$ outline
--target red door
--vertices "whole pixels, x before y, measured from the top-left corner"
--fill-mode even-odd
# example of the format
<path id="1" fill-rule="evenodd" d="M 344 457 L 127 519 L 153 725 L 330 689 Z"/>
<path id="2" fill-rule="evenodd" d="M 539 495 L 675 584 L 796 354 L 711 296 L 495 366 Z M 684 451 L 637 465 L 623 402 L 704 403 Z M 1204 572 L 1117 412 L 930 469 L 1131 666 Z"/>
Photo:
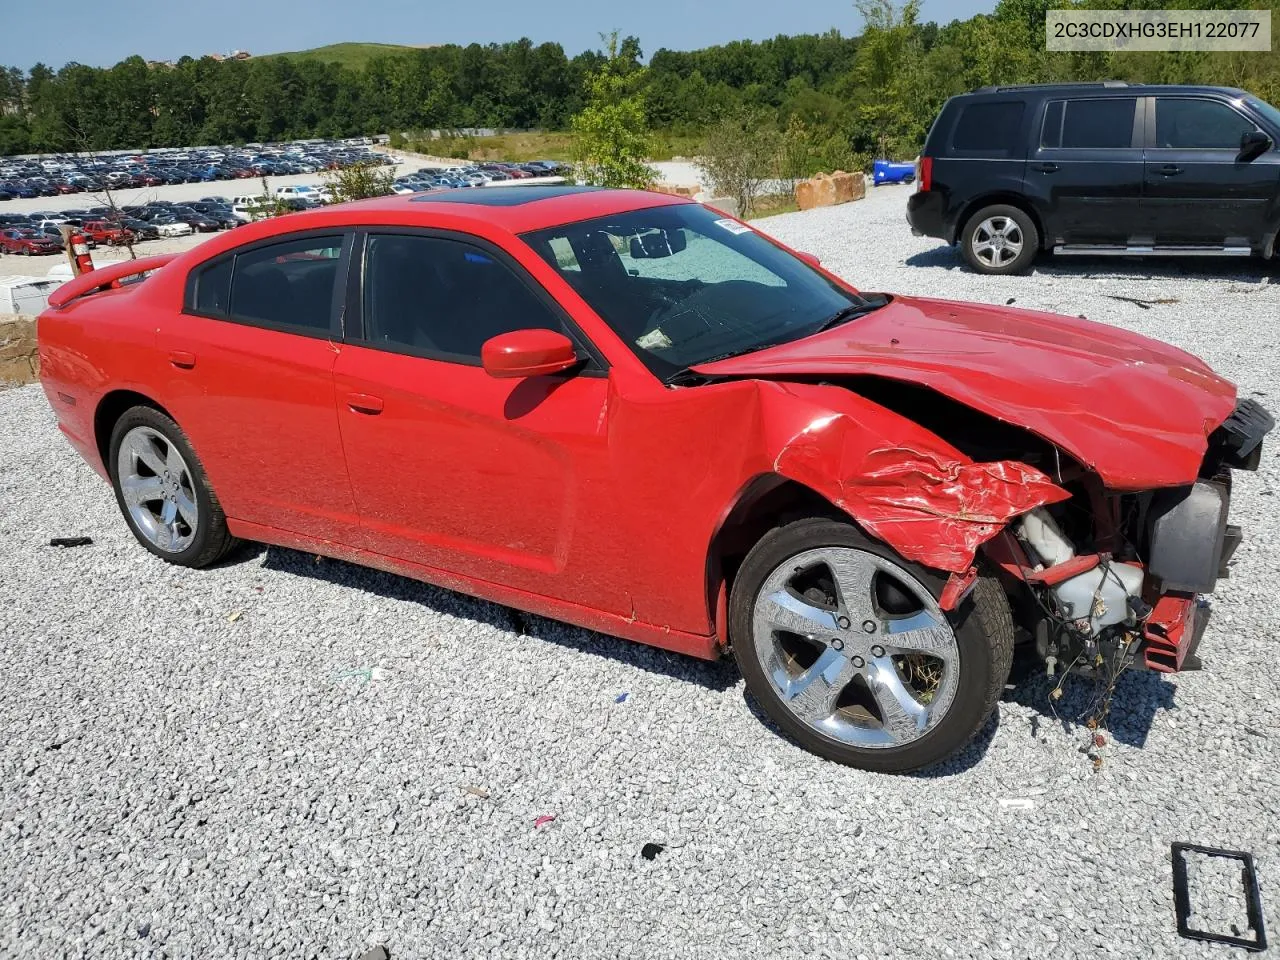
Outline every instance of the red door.
<path id="1" fill-rule="evenodd" d="M 598 375 L 501 380 L 488 376 L 480 366 L 399 354 L 361 346 L 346 346 L 334 368 L 342 438 L 353 488 L 370 546 L 376 552 L 467 576 L 625 613 L 626 598 L 621 586 L 600 583 L 598 555 L 612 539 L 603 507 L 609 500 L 607 427 L 608 378 Z"/>
<path id="2" fill-rule="evenodd" d="M 164 403 L 191 440 L 229 518 L 324 539 L 360 546 L 360 529 L 342 449 L 333 392 L 333 365 L 341 345 L 334 341 L 334 292 L 343 280 L 342 236 L 302 239 L 262 246 L 238 253 L 233 260 L 227 257 L 202 268 L 187 312 L 162 321 L 158 333 L 159 360 L 165 367 Z M 195 315 L 197 311 L 222 317 Z"/>

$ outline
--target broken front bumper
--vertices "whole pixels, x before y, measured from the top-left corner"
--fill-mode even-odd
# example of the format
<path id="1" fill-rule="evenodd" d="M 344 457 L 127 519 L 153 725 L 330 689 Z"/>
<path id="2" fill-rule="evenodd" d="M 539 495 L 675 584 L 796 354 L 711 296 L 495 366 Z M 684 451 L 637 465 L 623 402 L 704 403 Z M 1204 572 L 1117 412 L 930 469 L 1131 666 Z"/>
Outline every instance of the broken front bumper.
<path id="1" fill-rule="evenodd" d="M 1143 664 L 1150 670 L 1167 673 L 1199 669 L 1200 664 L 1196 652 L 1209 621 L 1211 610 L 1209 602 L 1201 597 L 1189 597 L 1166 594 L 1158 600 L 1143 628 L 1143 642 L 1140 652 Z"/>
<path id="2" fill-rule="evenodd" d="M 1209 619 L 1209 601 L 1197 595 L 1212 593 L 1219 578 L 1229 577 L 1229 563 L 1242 538 L 1241 528 L 1228 522 L 1231 483 L 1230 470 L 1256 470 L 1260 462 L 1264 437 L 1275 427 L 1272 415 L 1253 399 L 1239 401 L 1233 413 L 1211 434 L 1202 475 L 1213 477 L 1183 488 L 1160 493 L 1153 502 L 1149 522 L 1148 573 L 1157 583 L 1159 592 L 1143 630 L 1142 660 L 1148 668 L 1165 673 L 1199 667 L 1196 651 Z"/>

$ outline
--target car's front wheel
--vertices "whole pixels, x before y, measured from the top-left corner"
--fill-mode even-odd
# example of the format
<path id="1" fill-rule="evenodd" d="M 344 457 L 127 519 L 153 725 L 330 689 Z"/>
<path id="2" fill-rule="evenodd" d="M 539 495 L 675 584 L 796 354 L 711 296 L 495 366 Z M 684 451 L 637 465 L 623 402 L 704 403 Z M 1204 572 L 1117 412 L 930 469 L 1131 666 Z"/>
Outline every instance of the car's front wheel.
<path id="1" fill-rule="evenodd" d="M 970 217 L 962 230 L 960 240 L 965 261 L 978 273 L 1004 275 L 1024 272 L 1029 268 L 1039 250 L 1039 234 L 1030 216 L 1019 208 L 1009 205 L 994 205 L 983 208 Z"/>
<path id="2" fill-rule="evenodd" d="M 228 530 L 225 516 L 202 467 L 184 433 L 172 419 L 152 407 L 136 406 L 125 412 L 114 426 L 110 443 L 109 470 L 120 509 L 139 542 L 152 553 L 174 564 L 197 568 L 214 563 L 229 551 L 235 542 Z"/>
<path id="3" fill-rule="evenodd" d="M 954 614 L 941 611 L 937 600 L 945 581 L 839 520 L 812 517 L 779 527 L 762 538 L 745 559 L 735 580 L 730 603 L 730 630 L 735 655 L 749 690 L 773 720 L 803 747 L 828 759 L 874 771 L 905 772 L 941 761 L 966 745 L 991 714 L 1010 672 L 1014 629 L 1006 596 L 995 578 L 982 577 L 970 596 Z"/>

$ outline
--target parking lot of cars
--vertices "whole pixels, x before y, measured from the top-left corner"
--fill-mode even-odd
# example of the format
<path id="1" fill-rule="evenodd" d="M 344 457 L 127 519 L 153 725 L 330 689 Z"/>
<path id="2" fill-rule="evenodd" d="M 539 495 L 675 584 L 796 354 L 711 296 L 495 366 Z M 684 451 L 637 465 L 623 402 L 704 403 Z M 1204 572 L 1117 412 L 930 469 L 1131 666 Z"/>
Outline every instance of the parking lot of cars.
<path id="1" fill-rule="evenodd" d="M 137 152 L 60 155 L 37 158 L 0 158 L 0 201 L 90 193 L 108 188 L 114 190 L 316 173 L 363 163 L 391 164 L 390 158 L 371 149 L 371 142 L 309 140 L 278 144 L 252 144 L 242 147 L 223 146 Z"/>
<path id="2" fill-rule="evenodd" d="M 92 246 L 119 246 L 227 230 L 262 215 L 261 189 L 232 199 L 210 188 L 214 180 L 246 180 L 259 187 L 252 178 L 315 178 L 319 172 L 364 163 L 392 165 L 395 161 L 363 144 L 303 141 L 297 143 L 234 148 L 203 148 L 175 151 L 0 159 L 0 200 L 10 200 L 0 208 L 0 253 L 29 256 L 58 254 L 64 247 L 60 228 L 67 223 L 83 232 Z M 275 186 L 276 197 L 297 210 L 328 201 L 327 191 L 314 183 Z"/>
<path id="3" fill-rule="evenodd" d="M 401 164 L 366 143 L 326 141 L 299 141 L 294 143 L 149 152 L 24 158 L 0 158 L 0 202 L 0 247 L 0 254 L 48 256 L 64 250 L 60 227 L 67 222 L 85 231 L 91 246 L 136 244 L 217 232 L 262 217 L 266 206 L 259 181 L 267 177 L 271 204 L 296 211 L 331 202 L 333 196 L 320 180 L 320 173 L 366 162 L 392 167 L 394 192 L 479 187 L 485 184 L 557 176 L 568 169 L 557 161 L 458 163 L 441 167 Z M 211 184 L 218 180 L 246 181 L 236 195 L 228 196 Z"/>
<path id="4" fill-rule="evenodd" d="M 425 167 L 414 172 L 397 176 L 393 188 L 396 193 L 406 194 L 425 190 L 474 187 L 493 183 L 559 176 L 568 171 L 566 165 L 550 160 L 541 160 L 522 163 L 506 162 L 487 162 L 476 164 L 458 165 L 439 168 Z"/>

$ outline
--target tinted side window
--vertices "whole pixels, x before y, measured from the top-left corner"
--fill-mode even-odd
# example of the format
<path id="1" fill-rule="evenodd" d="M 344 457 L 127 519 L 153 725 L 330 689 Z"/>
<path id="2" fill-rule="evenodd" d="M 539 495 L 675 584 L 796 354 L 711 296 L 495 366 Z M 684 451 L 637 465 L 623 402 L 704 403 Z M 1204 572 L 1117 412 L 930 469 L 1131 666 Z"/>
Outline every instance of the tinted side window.
<path id="1" fill-rule="evenodd" d="M 1253 123 L 1224 104 L 1210 100 L 1192 99 L 1158 98 L 1156 102 L 1156 146 L 1163 148 L 1239 150 L 1242 135 L 1257 129 Z"/>
<path id="2" fill-rule="evenodd" d="M 253 249 L 236 256 L 230 297 L 230 317 L 273 326 L 290 327 L 325 333 L 330 332 L 334 289 L 341 260 L 342 236 L 306 238 Z"/>
<path id="3" fill-rule="evenodd" d="M 229 257 L 203 268 L 198 272 L 195 285 L 194 310 L 199 314 L 222 316 L 226 315 L 229 305 L 233 258 Z"/>
<path id="4" fill-rule="evenodd" d="M 371 235 L 366 244 L 364 286 L 365 337 L 376 345 L 407 348 L 428 354 L 468 360 L 479 360 L 483 343 L 497 334 L 528 328 L 564 330 L 558 316 L 507 266 L 477 246 L 454 240 L 414 235 Z"/>
<path id="5" fill-rule="evenodd" d="M 1007 102 L 978 102 L 966 104 L 958 117 L 952 136 L 951 149 L 960 152 L 969 152 L 998 157 L 1012 156 L 1018 148 L 1018 139 L 1025 106 L 1021 101 Z"/>
<path id="6" fill-rule="evenodd" d="M 1131 147 L 1134 119 L 1137 103 L 1136 98 L 1115 98 L 1111 99 L 1087 99 L 1051 102 L 1047 105 L 1041 145 L 1047 148 L 1090 149 L 1118 149 Z"/>

